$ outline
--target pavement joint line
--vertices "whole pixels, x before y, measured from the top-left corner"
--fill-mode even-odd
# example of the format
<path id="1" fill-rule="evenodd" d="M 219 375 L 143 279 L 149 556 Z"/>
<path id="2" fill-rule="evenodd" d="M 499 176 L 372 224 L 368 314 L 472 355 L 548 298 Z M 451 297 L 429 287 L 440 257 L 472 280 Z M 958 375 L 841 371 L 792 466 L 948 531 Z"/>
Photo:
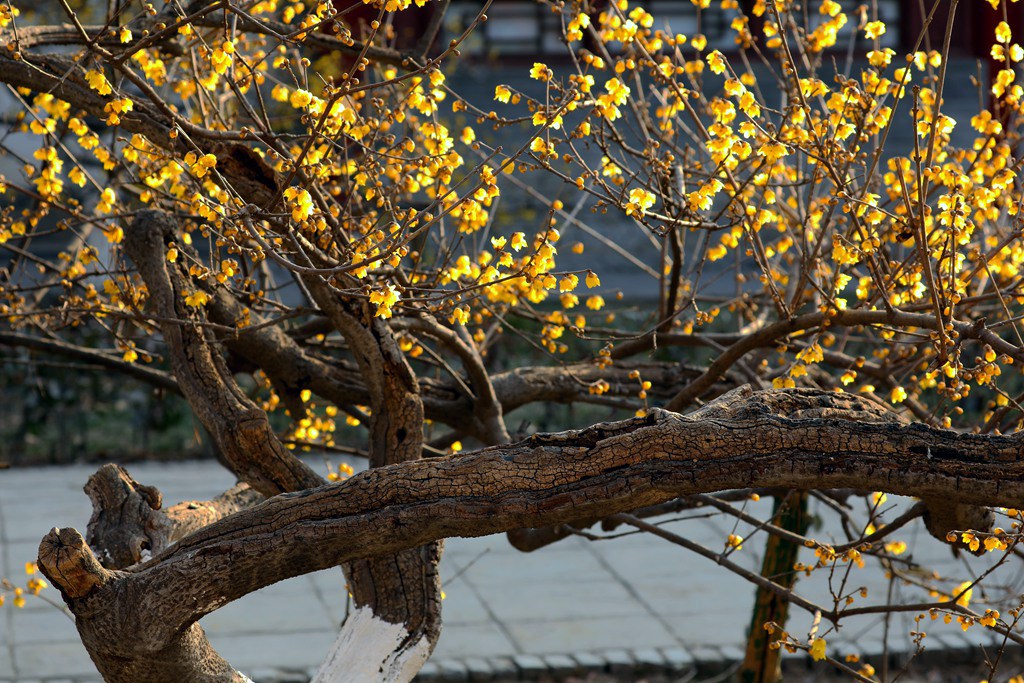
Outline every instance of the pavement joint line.
<path id="1" fill-rule="evenodd" d="M 676 676 L 711 666 L 717 670 L 733 668 L 741 662 L 742 650 L 734 644 L 719 648 L 697 648 L 710 659 L 696 658 L 682 669 L 665 656 L 661 665 L 651 660 L 650 649 L 621 649 L 574 653 L 570 655 L 525 655 L 522 660 L 540 663 L 554 662 L 561 667 L 564 659 L 573 658 L 584 673 L 608 673 L 622 677 L 659 673 Z M 489 657 L 442 658 L 430 660 L 414 680 L 420 683 L 460 683 L 468 680 L 477 681 L 509 680 L 507 663 L 510 658 L 505 656 Z M 302 671 L 292 667 L 262 667 L 250 673 L 256 683 L 306 683 L 312 679 L 316 667 Z M 919 666 L 932 667 L 954 664 L 969 664 L 980 660 L 980 651 L 967 661 L 960 657 L 950 662 L 952 651 L 944 647 L 927 649 L 913 659 Z M 58 677 L 0 678 L 0 683 L 103 683 L 97 676 L 62 676 Z M 877 661 L 884 657 L 897 661 L 910 658 L 912 653 L 903 650 L 862 654 L 861 661 Z M 783 671 L 810 671 L 807 656 L 783 657 Z M 1012 668 L 1024 660 L 1024 646 L 1007 645 L 1003 657 Z M 518 680 L 529 680 L 545 671 L 520 669 Z"/>
<path id="2" fill-rule="evenodd" d="M 304 579 L 307 579 L 312 586 L 311 591 L 316 598 L 318 603 L 325 612 L 329 621 L 334 623 L 334 615 L 331 610 L 331 604 L 327 596 L 318 583 L 312 579 L 312 575 L 305 575 Z M 345 612 L 345 617 L 349 614 L 350 601 L 346 597 Z M 342 587 L 345 587 L 344 576 L 342 573 L 340 577 Z M 328 571 L 341 572 L 340 568 L 335 567 Z"/>
<path id="3" fill-rule="evenodd" d="M 570 655 L 525 655 L 511 659 L 535 664 L 550 663 L 548 672 L 532 667 L 520 668 L 518 675 L 510 675 L 507 656 L 431 659 L 414 680 L 420 683 L 461 683 L 465 681 L 533 680 L 539 675 L 557 673 L 554 667 L 564 668 L 564 661 L 571 658 L 578 664 L 577 673 L 607 673 L 628 679 L 637 676 L 659 674 L 679 676 L 710 667 L 718 671 L 734 668 L 741 663 L 742 649 L 732 644 L 721 648 L 704 648 L 710 659 L 696 659 L 681 668 L 666 657 L 662 663 L 651 662 L 650 649 L 618 649 L 599 652 L 581 652 Z M 949 662 L 950 652 L 944 649 L 926 649 L 914 659 L 918 666 L 934 667 L 952 664 L 967 664 L 974 663 L 962 660 Z M 269 670 L 263 669 L 254 679 L 255 683 L 294 683 L 298 680 L 294 669 Z M 808 656 L 783 657 L 783 671 L 795 673 L 810 671 Z M 1009 666 L 1016 666 L 1024 657 L 1024 647 L 1014 645 L 1008 646 L 1003 658 L 1011 660 Z M 861 661 L 878 661 L 886 654 L 880 652 L 862 655 Z M 890 659 L 909 659 L 912 653 L 902 651 L 887 653 Z M 99 683 L 97 678 L 76 678 L 73 683 Z M 306 681 L 310 680 L 315 670 L 309 668 Z M 65 677 L 51 681 L 55 683 L 67 681 Z M 10 683 L 29 683 L 26 681 L 14 681 Z M 49 683 L 52 679 L 41 679 Z M 0 683 L 8 682 L 0 678 Z"/>
<path id="4" fill-rule="evenodd" d="M 526 650 L 503 621 L 499 618 L 482 592 L 469 577 L 468 572 L 463 572 L 460 577 L 470 589 L 482 605 L 489 618 L 509 641 L 512 645 L 515 651 L 514 656 L 526 654 Z"/>
<path id="5" fill-rule="evenodd" d="M 650 649 L 616 649 L 612 658 L 607 655 L 612 651 L 577 653 L 571 656 L 578 662 L 586 662 L 579 667 L 587 673 L 610 673 L 626 677 L 655 673 L 679 675 L 710 665 L 718 669 L 727 669 L 740 665 L 743 653 L 742 649 L 733 644 L 707 652 L 715 655 L 712 660 L 693 660 L 683 670 L 666 658 L 661 665 L 651 661 L 649 654 Z M 452 664 L 453 659 L 433 660 L 434 665 L 424 675 L 417 676 L 415 680 L 421 683 L 453 683 L 466 678 L 448 678 L 443 674 L 445 670 L 460 671 L 465 667 L 464 660 L 458 659 L 459 664 Z M 944 649 L 926 649 L 914 659 L 919 666 L 932 667 L 946 665 L 950 663 L 968 663 L 961 660 L 957 662 L 948 662 L 949 652 Z M 796 673 L 809 670 L 808 656 L 783 658 L 783 670 Z M 1024 655 L 1024 647 L 1013 645 L 1007 647 L 1004 657 L 1011 660 L 1010 666 L 1017 664 Z M 882 652 L 861 655 L 861 661 L 876 661 L 887 655 Z M 888 652 L 888 658 L 910 658 L 910 651 Z M 257 683 L 284 683 L 273 679 L 255 681 Z M 537 656 L 544 661 L 560 656 L 556 655 Z M 630 666 L 624 666 L 624 661 L 631 658 L 634 663 Z M 477 661 L 491 661 L 487 658 L 473 657 Z M 472 680 L 498 680 L 481 678 Z"/>
<path id="6" fill-rule="evenodd" d="M 664 616 L 655 610 L 641 594 L 637 591 L 633 582 L 629 581 L 608 562 L 604 556 L 595 549 L 593 542 L 584 544 L 584 547 L 596 560 L 617 582 L 621 584 L 628 594 L 642 606 L 649 616 L 659 623 L 664 630 L 681 646 L 685 646 L 685 644 Z"/>

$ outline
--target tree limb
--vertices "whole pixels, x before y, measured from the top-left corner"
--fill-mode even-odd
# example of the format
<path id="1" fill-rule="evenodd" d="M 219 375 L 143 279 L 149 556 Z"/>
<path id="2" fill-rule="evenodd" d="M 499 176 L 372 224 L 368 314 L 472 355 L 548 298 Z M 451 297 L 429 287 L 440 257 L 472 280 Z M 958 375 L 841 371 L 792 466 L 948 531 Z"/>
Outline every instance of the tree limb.
<path id="1" fill-rule="evenodd" d="M 586 517 L 599 518 L 663 502 L 679 496 L 748 487 L 865 488 L 925 498 L 942 498 L 947 504 L 1019 506 L 1024 498 L 1024 445 L 1020 437 L 964 434 L 903 422 L 861 396 L 804 389 L 752 393 L 739 389 L 687 417 L 656 409 L 645 417 L 555 434 L 538 435 L 521 442 L 450 457 L 411 461 L 366 471 L 344 482 L 273 499 L 203 528 L 145 564 L 89 584 L 67 580 L 48 556 L 54 537 L 44 541 L 40 559 L 45 573 L 66 595 L 87 646 L 97 658 L 95 638 L 104 633 L 106 652 L 121 647 L 124 659 L 138 655 L 131 644 L 108 638 L 116 630 L 145 633 L 153 649 L 166 646 L 204 615 L 269 583 L 359 558 L 386 555 L 449 536 L 477 536 L 526 527 L 555 525 Z M 144 596 L 160 609 L 138 609 L 137 596 Z"/>
<path id="2" fill-rule="evenodd" d="M 126 232 L 125 249 L 147 284 L 150 304 L 161 318 L 160 328 L 168 348 L 173 372 L 183 393 L 197 416 L 210 433 L 235 473 L 261 494 L 269 496 L 319 485 L 324 480 L 284 448 L 271 428 L 266 413 L 257 407 L 239 388 L 200 327 L 175 321 L 201 321 L 201 314 L 185 305 L 189 279 L 183 263 L 167 263 L 165 254 L 176 233 L 175 221 L 167 214 L 156 211 L 141 211 Z"/>

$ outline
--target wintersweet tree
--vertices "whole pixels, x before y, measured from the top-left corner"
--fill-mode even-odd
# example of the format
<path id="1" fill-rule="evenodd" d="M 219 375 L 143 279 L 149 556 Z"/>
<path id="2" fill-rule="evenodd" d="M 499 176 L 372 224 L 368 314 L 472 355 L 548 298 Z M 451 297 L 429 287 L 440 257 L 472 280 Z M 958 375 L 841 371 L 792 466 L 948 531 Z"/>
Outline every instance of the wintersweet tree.
<path id="1" fill-rule="evenodd" d="M 1013 591 L 984 590 L 1019 549 L 1024 489 L 1020 364 L 1024 362 L 1021 221 L 1019 39 L 1004 20 L 991 38 L 996 69 L 973 119 L 956 121 L 944 111 L 943 91 L 969 86 L 946 72 L 959 3 L 928 0 L 925 29 L 907 55 L 891 49 L 877 7 L 821 3 L 694 1 L 697 20 L 714 10 L 732 20 L 728 45 L 670 31 L 638 3 L 549 2 L 562 27 L 566 58 L 529 68 L 529 88 L 498 83 L 489 102 L 466 99 L 450 79 L 464 45 L 486 21 L 487 4 L 448 42 L 438 40 L 448 2 L 431 0 L 409 36 L 409 0 L 319 3 L 290 0 L 231 0 L 74 6 L 62 0 L 60 22 L 14 2 L 0 6 L 0 77 L 14 97 L 8 134 L 31 149 L 3 185 L 1 342 L 14 353 L 79 360 L 183 396 L 240 484 L 214 500 L 163 508 L 160 493 L 115 466 L 103 466 L 86 485 L 95 508 L 85 539 L 74 529 L 53 530 L 41 543 L 37 565 L 74 613 L 81 638 L 106 681 L 246 681 L 211 648 L 197 620 L 270 583 L 340 564 L 355 606 L 316 680 L 408 681 L 428 657 L 442 627 L 438 563 L 444 538 L 504 532 L 523 551 L 623 524 L 657 534 L 744 576 L 759 589 L 744 677 L 773 680 L 780 648 L 803 649 L 863 680 L 875 680 L 871 666 L 835 659 L 827 641 L 851 617 L 902 611 L 917 615 L 916 643 L 934 619 L 993 631 L 1018 644 L 1021 604 Z M 734 533 L 709 549 L 644 519 L 701 506 L 752 524 L 767 548 L 760 573 L 730 559 L 748 539 Z M 939 541 L 992 560 L 966 581 L 919 570 L 898 535 L 918 518 Z M 903 605 L 831 581 L 878 562 L 921 597 Z M 652 283 L 648 308 L 602 283 L 591 254 L 619 257 Z M 516 409 L 576 403 L 575 430 L 528 435 L 506 420 Z M 365 455 L 369 471 L 325 478 L 295 455 L 304 449 Z M 811 495 L 836 511 L 842 522 L 810 537 L 806 516 Z M 822 603 L 802 595 L 795 574 L 825 575 L 833 597 Z M 499 207 L 501 196 L 539 202 L 540 219 Z M 791 606 L 815 615 L 810 634 L 786 630 Z M 773 495 L 773 512 L 753 519 L 743 501 Z M 1007 0 L 988 0 L 969 11 L 1008 12 Z M 884 503 L 886 493 L 919 499 L 895 511 Z M 40 248 L 56 239 L 64 245 L 56 257 Z"/>

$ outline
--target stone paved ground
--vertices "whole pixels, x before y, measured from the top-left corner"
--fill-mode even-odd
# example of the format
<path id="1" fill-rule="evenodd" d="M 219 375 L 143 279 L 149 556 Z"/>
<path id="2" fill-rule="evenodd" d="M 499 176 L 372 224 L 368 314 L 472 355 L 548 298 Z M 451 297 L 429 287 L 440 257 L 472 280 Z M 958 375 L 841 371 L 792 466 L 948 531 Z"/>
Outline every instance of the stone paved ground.
<path id="1" fill-rule="evenodd" d="M 426 673 L 466 681 L 471 670 L 519 676 L 546 670 L 572 671 L 583 667 L 635 671 L 671 663 L 683 670 L 696 661 L 711 669 L 739 656 L 753 596 L 753 587 L 710 562 L 657 539 L 636 535 L 596 543 L 574 538 L 532 554 L 515 552 L 502 537 L 449 540 L 443 563 L 445 629 Z M 261 680 L 279 680 L 282 671 L 294 671 L 302 681 L 331 643 L 345 610 L 345 587 L 340 571 L 330 570 L 277 584 L 211 614 L 201 621 L 216 648 L 240 669 Z M 23 581 L 23 563 L 34 558 L 39 540 L 52 526 L 85 527 L 91 508 L 81 489 L 94 465 L 0 471 L 0 575 Z M 24 609 L 0 608 L 0 681 L 95 680 L 95 672 L 76 635 L 73 623 L 55 607 L 33 598 Z M 232 483 L 231 477 L 214 462 L 193 461 L 170 464 L 135 464 L 128 469 L 138 481 L 160 487 L 169 502 L 214 496 Z M 878 620 L 861 620 L 828 638 L 835 651 L 881 652 L 883 631 Z M 731 521 L 699 511 L 669 528 L 716 549 L 733 529 Z M 906 536 L 915 557 L 950 572 L 963 560 L 953 560 L 949 550 L 913 529 Z M 961 650 L 952 657 L 965 657 L 965 648 L 978 644 L 982 632 L 963 633 L 954 625 L 930 628 L 929 645 Z M 848 587 L 865 586 L 881 600 L 888 585 L 880 570 L 864 569 L 853 573 Z M 891 622 L 889 645 L 896 650 L 907 650 L 912 623 L 901 615 Z M 759 566 L 758 542 L 750 541 L 733 557 L 749 568 Z M 1024 579 L 1018 565 L 1003 578 L 1012 592 L 1024 592 Z M 809 580 L 801 586 L 811 598 L 827 600 L 828 586 Z M 800 613 L 791 625 L 793 631 L 806 633 L 811 617 Z M 897 588 L 897 597 L 915 599 L 913 590 Z M 980 571 L 985 561 L 971 560 L 972 571 Z M 59 601 L 54 590 L 44 592 Z M 742 526 L 735 533 L 750 535 Z"/>

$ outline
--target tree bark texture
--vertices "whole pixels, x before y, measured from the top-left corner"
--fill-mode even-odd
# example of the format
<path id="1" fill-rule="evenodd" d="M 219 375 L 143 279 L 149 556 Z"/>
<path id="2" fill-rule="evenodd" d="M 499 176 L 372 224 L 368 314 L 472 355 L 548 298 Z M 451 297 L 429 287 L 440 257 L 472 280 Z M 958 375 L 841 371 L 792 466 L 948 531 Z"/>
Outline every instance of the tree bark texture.
<path id="1" fill-rule="evenodd" d="M 127 230 L 124 244 L 127 254 L 135 264 L 148 289 L 148 304 L 160 318 L 161 333 L 167 345 L 175 378 L 195 414 L 213 437 L 219 450 L 237 476 L 263 495 L 269 496 L 319 485 L 325 481 L 283 447 L 271 428 L 266 413 L 254 404 L 238 386 L 202 325 L 204 317 L 186 305 L 189 277 L 184 263 L 168 263 L 166 256 L 169 245 L 175 242 L 178 227 L 172 216 L 159 211 L 141 211 Z"/>
<path id="2" fill-rule="evenodd" d="M 339 295 L 319 276 L 308 276 L 305 281 L 317 304 L 343 336 L 358 363 L 371 397 L 371 411 L 369 464 L 372 469 L 418 460 L 422 455 L 424 413 L 415 376 L 387 322 L 372 315 L 367 304 L 360 305 Z M 441 614 L 440 580 L 438 569 L 442 548 L 440 539 L 431 539 L 422 546 L 398 549 L 394 553 L 350 560 L 344 568 L 356 609 L 369 608 L 378 620 L 391 625 L 401 625 L 404 632 L 396 650 L 379 663 L 382 681 L 403 681 L 412 679 L 403 675 L 410 670 L 414 674 L 433 650 L 440 634 Z M 347 621 L 331 653 L 336 661 L 362 660 L 366 647 L 351 632 L 362 625 Z M 327 669 L 322 669 L 317 681 L 342 683 L 341 671 L 336 678 L 327 679 Z M 408 667 L 409 658 L 418 662 L 418 666 Z"/>
<path id="3" fill-rule="evenodd" d="M 644 417 L 554 434 L 537 435 L 523 441 L 457 456 L 404 462 L 368 470 L 343 482 L 274 498 L 220 520 L 182 540 L 153 559 L 121 573 L 100 568 L 74 530 L 53 531 L 40 546 L 40 566 L 65 597 L 76 618 L 84 642 L 105 675 L 112 670 L 106 661 L 148 661 L 149 654 L 182 647 L 179 641 L 203 615 L 276 581 L 363 558 L 385 556 L 450 536 L 472 536 L 600 518 L 691 494 L 741 488 L 857 488 L 920 497 L 940 511 L 960 506 L 998 505 L 1024 508 L 1024 440 L 1020 437 L 964 434 L 903 422 L 880 406 L 859 396 L 805 389 L 753 392 L 743 387 L 687 416 L 656 409 Z M 106 680 L 130 681 L 114 672 Z"/>
<path id="4" fill-rule="evenodd" d="M 177 240 L 177 227 L 172 217 L 162 212 L 142 211 L 126 232 L 125 248 L 148 287 L 148 302 L 159 317 L 176 379 L 197 416 L 209 430 L 232 470 L 257 492 L 267 496 L 319 486 L 324 481 L 286 449 L 273 433 L 266 415 L 239 389 L 216 345 L 206 332 L 204 313 L 190 309 L 186 302 L 190 280 L 183 264 L 167 262 L 166 249 Z M 317 302 L 344 336 L 359 365 L 371 399 L 370 465 L 377 466 L 418 458 L 422 452 L 423 411 L 416 380 L 387 324 L 369 314 L 368 307 L 340 296 L 322 280 L 312 278 L 307 283 Z M 381 622 L 402 625 L 407 634 L 400 646 L 414 650 L 422 663 L 432 650 L 440 631 L 440 584 L 436 566 L 441 553 L 438 540 L 419 548 L 406 548 L 394 555 L 358 559 L 348 570 L 349 586 L 357 607 L 368 607 Z M 202 638 L 201 652 L 213 649 Z"/>
<path id="5" fill-rule="evenodd" d="M 86 538 L 89 545 L 103 566 L 109 569 L 123 569 L 145 559 L 144 553 L 157 554 L 179 540 L 224 517 L 252 506 L 265 498 L 242 482 L 210 501 L 186 501 L 162 510 L 162 496 L 156 488 L 137 483 L 122 466 L 106 464 L 90 477 L 84 489 L 93 504 L 93 512 L 88 524 Z"/>

